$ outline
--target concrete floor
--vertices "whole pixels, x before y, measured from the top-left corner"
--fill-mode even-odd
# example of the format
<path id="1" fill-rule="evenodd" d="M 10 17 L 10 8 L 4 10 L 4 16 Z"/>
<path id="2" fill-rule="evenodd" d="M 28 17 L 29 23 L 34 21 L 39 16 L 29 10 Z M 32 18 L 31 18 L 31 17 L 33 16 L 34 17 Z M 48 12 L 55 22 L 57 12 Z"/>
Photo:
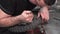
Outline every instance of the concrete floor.
<path id="1" fill-rule="evenodd" d="M 57 0 L 57 4 L 58 5 L 54 6 L 53 11 L 50 11 L 50 20 L 49 20 L 47 25 L 45 25 L 46 34 L 60 34 L 60 0 Z M 54 10 L 54 8 L 55 8 L 55 9 Z"/>
<path id="2" fill-rule="evenodd" d="M 50 20 L 49 20 L 47 25 L 45 25 L 46 33 L 49 34 L 60 34 L 60 15 L 59 11 L 51 11 L 50 14 Z"/>

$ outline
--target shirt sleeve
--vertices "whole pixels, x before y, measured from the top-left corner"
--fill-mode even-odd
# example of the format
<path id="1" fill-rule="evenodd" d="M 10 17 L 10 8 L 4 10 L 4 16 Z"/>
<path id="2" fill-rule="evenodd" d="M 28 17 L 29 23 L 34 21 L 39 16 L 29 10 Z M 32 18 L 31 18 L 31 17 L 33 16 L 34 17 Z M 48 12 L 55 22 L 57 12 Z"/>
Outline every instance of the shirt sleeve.
<path id="1" fill-rule="evenodd" d="M 0 9 L 4 10 L 2 11 L 9 15 L 13 15 L 14 13 L 14 11 L 10 11 L 6 9 L 0 4 Z"/>
<path id="2" fill-rule="evenodd" d="M 2 9 L 4 13 L 5 12 L 6 14 L 13 15 L 16 7 L 15 6 L 15 0 L 0 0 L 0 9 Z"/>

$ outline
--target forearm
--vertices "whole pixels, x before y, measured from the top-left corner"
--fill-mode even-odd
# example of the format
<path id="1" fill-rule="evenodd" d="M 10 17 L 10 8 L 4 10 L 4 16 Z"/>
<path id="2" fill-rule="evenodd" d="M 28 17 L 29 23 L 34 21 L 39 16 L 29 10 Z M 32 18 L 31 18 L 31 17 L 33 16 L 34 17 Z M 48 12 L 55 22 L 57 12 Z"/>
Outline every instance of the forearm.
<path id="1" fill-rule="evenodd" d="M 1 19 L 0 20 L 0 27 L 7 27 L 15 25 L 20 23 L 22 18 L 19 16 L 15 16 L 17 17 L 8 17 Z"/>

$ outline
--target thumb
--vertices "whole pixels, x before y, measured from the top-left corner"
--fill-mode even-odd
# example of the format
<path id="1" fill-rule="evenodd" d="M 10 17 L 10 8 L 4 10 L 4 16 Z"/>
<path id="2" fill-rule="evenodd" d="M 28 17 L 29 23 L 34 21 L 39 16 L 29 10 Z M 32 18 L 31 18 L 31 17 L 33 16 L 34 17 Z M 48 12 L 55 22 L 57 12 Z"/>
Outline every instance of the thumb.
<path id="1" fill-rule="evenodd" d="M 39 18 L 41 14 L 39 12 L 38 14 L 38 18 Z"/>
<path id="2" fill-rule="evenodd" d="M 44 19 L 45 18 L 43 14 L 42 13 L 40 14 L 42 19 Z"/>

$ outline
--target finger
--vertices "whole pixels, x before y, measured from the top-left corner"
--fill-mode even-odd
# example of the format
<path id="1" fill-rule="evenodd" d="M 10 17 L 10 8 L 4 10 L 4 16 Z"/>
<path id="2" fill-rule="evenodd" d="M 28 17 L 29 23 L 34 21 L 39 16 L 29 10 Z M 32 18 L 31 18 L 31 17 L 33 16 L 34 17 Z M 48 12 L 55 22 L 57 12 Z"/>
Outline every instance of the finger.
<path id="1" fill-rule="evenodd" d="M 44 18 L 44 16 L 41 12 L 41 16 L 43 20 Z"/>
<path id="2" fill-rule="evenodd" d="M 49 21 L 45 19 L 44 19 L 43 20 L 45 23 Z"/>
<path id="3" fill-rule="evenodd" d="M 41 14 L 39 12 L 38 14 L 38 18 L 39 18 Z"/>
<path id="4" fill-rule="evenodd" d="M 25 11 L 26 14 L 31 14 L 33 12 L 26 10 Z"/>
<path id="5" fill-rule="evenodd" d="M 32 19 L 25 19 L 29 22 L 32 22 Z"/>

